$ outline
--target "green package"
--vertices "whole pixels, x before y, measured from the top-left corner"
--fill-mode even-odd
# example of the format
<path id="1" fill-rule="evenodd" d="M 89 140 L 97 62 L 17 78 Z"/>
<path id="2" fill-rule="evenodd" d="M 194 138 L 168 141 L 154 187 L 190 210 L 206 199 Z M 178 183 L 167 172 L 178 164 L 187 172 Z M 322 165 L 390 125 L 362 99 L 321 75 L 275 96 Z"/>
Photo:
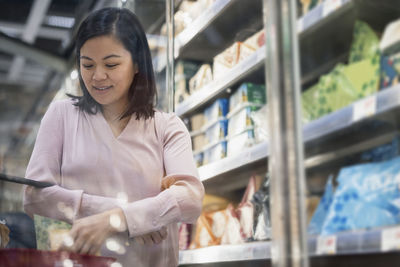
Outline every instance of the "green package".
<path id="1" fill-rule="evenodd" d="M 302 96 L 303 121 L 307 122 L 318 118 L 348 105 L 359 99 L 375 93 L 378 89 L 380 68 L 380 55 L 378 49 L 379 41 L 374 32 L 363 22 L 357 21 L 355 27 L 354 34 L 354 38 L 350 54 L 350 65 L 338 64 L 329 74 L 321 76 L 319 82 L 301 94 Z"/>
<path id="2" fill-rule="evenodd" d="M 40 250 L 51 250 L 50 236 L 52 232 L 55 232 L 59 230 L 70 230 L 72 226 L 69 224 L 65 222 L 41 216 L 35 214 L 34 217 L 34 221 L 36 237 L 37 249 Z"/>

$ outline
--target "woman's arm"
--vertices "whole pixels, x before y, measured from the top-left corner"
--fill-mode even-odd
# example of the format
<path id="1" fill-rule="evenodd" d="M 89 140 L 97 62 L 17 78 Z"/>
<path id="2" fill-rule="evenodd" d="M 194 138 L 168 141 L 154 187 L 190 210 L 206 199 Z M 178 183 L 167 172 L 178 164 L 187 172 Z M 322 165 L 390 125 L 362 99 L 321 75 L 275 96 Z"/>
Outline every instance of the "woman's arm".
<path id="1" fill-rule="evenodd" d="M 169 224 L 177 222 L 195 223 L 201 212 L 202 201 L 204 194 L 204 188 L 201 182 L 198 178 L 198 173 L 194 161 L 192 152 L 190 135 L 183 123 L 177 116 L 170 114 L 164 114 L 165 118 L 159 120 L 165 123 L 161 137 L 163 148 L 164 167 L 166 172 L 166 177 L 164 177 L 162 183 L 164 190 L 156 196 L 144 199 L 122 206 L 126 218 L 129 234 L 132 237 L 156 231 Z"/>

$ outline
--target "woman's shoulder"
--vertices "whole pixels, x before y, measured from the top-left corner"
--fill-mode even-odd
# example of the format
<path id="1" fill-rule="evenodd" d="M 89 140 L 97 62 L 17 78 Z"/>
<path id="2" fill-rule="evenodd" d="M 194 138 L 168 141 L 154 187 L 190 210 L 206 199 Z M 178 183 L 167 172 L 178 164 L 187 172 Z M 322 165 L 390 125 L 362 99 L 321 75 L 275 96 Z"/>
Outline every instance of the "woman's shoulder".
<path id="1" fill-rule="evenodd" d="M 174 113 L 169 113 L 158 110 L 155 110 L 154 116 L 155 120 L 156 128 L 162 128 L 164 133 L 172 132 L 177 131 L 187 131 L 187 129 L 185 125 L 179 116 L 178 116 Z"/>
<path id="2" fill-rule="evenodd" d="M 49 111 L 50 109 L 54 109 L 58 110 L 59 113 L 64 114 L 68 114 L 72 113 L 77 112 L 79 108 L 73 104 L 77 101 L 71 98 L 66 98 L 64 99 L 60 99 L 52 101 L 49 107 Z"/>

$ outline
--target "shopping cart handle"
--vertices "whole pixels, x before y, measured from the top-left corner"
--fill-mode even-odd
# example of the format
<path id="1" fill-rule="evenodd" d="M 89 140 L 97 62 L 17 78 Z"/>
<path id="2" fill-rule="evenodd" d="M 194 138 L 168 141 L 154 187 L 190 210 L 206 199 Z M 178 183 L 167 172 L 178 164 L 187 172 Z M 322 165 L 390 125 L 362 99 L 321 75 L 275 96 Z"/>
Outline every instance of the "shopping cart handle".
<path id="1" fill-rule="evenodd" d="M 16 183 L 28 185 L 33 186 L 38 188 L 42 188 L 49 187 L 55 185 L 55 184 L 48 182 L 41 182 L 25 178 L 7 175 L 3 173 L 0 173 L 0 180 Z"/>

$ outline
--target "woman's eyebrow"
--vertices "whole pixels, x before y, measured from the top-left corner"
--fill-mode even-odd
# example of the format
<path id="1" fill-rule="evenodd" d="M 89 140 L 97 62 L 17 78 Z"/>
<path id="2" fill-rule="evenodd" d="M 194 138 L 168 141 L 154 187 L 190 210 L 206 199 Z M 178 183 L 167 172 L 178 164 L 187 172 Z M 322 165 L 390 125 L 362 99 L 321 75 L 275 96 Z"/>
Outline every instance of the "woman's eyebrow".
<path id="1" fill-rule="evenodd" d="M 121 56 L 114 54 L 110 54 L 112 55 L 109 55 L 103 58 L 103 60 L 105 60 L 109 58 L 115 57 L 120 58 Z M 85 56 L 80 56 L 81 59 L 93 60 L 92 58 Z"/>
<path id="2" fill-rule="evenodd" d="M 105 60 L 109 58 L 114 57 L 120 58 L 121 56 L 113 54 L 109 55 L 103 58 L 103 60 Z"/>

